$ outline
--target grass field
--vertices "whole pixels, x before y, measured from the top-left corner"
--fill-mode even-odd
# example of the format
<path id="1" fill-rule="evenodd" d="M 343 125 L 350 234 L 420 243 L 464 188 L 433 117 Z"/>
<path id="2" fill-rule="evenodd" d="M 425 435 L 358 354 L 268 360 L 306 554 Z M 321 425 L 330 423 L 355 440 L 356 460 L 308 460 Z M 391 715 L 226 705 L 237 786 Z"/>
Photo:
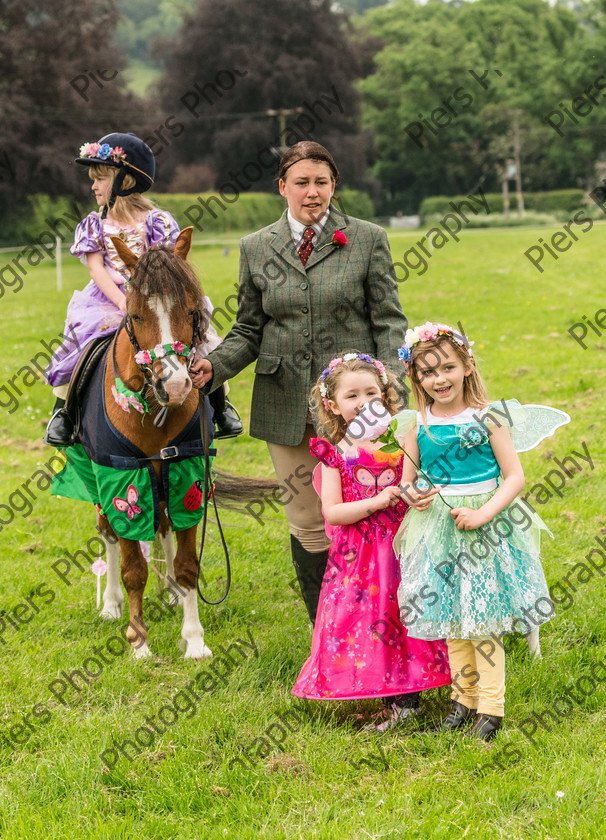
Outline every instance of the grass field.
<path id="1" fill-rule="evenodd" d="M 97 645 L 107 651 L 126 622 L 102 623 L 95 608 L 94 554 L 60 579 L 52 565 L 83 548 L 95 535 L 93 510 L 80 503 L 50 497 L 38 472 L 53 453 L 40 443 L 52 396 L 33 371 L 23 383 L 32 359 L 61 328 L 71 291 L 87 282 L 80 263 L 68 257 L 62 293 L 56 292 L 53 262 L 29 269 L 21 292 L 6 290 L 1 300 L 0 429 L 3 468 L 0 480 L 1 560 L 0 835 L 4 840 L 110 838 L 201 840 L 205 838 L 310 838 L 360 840 L 368 838 L 603 838 L 606 820 L 605 717 L 606 630 L 604 573 L 577 564 L 606 537 L 605 426 L 606 338 L 588 330 L 585 350 L 566 333 L 570 326 L 606 307 L 603 262 L 605 227 L 597 225 L 556 261 L 547 255 L 541 275 L 522 253 L 552 230 L 462 231 L 460 244 L 452 242 L 433 254 L 422 277 L 413 272 L 401 286 L 402 303 L 412 325 L 430 319 L 462 324 L 472 340 L 491 397 L 550 404 L 570 412 L 573 422 L 522 458 L 529 490 L 584 442 L 593 461 L 561 479 L 562 489 L 536 508 L 555 536 L 544 543 L 544 565 L 550 586 L 560 582 L 557 615 L 542 631 L 543 660 L 533 663 L 519 639 L 509 638 L 506 726 L 491 746 L 450 735 L 414 737 L 416 722 L 378 736 L 362 730 L 356 703 L 304 703 L 289 693 L 310 648 L 311 632 L 300 598 L 289 585 L 293 577 L 286 521 L 281 511 L 269 511 L 261 525 L 248 516 L 224 515 L 235 576 L 230 596 L 220 607 L 201 607 L 202 622 L 217 665 L 182 660 L 179 614 L 166 611 L 149 622 L 151 659 L 136 662 L 129 653 L 108 655 L 99 675 L 70 684 L 64 672 L 80 670 Z M 192 259 L 216 306 L 233 291 L 239 251 L 214 245 L 196 248 Z M 218 464 L 225 472 L 269 476 L 272 469 L 263 443 L 246 437 L 219 445 Z M 114 744 L 124 742 L 165 706 L 174 709 L 140 754 L 112 760 Z M 203 559 L 210 592 L 221 590 L 222 561 L 215 541 Z M 251 367 L 232 382 L 232 399 L 248 419 L 252 376 Z M 449 704 L 446 689 L 422 697 L 426 719 L 437 720 Z M 195 710 L 179 692 L 203 669 L 209 673 Z M 401 233 L 389 236 L 395 261 L 418 236 Z M 31 512 L 16 493 L 33 475 Z M 221 651 L 240 641 L 241 652 L 220 664 Z M 24 392 L 11 401 L 10 378 Z M 150 579 L 147 603 L 157 598 L 157 587 Z M 606 559 L 594 551 L 596 567 Z"/>

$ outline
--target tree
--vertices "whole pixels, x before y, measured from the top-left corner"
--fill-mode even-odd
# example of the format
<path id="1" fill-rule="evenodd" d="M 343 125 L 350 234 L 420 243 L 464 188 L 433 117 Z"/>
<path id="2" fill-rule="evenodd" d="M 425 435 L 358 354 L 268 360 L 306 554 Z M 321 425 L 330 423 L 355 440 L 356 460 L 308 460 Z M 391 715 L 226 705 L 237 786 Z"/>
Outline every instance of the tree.
<path id="1" fill-rule="evenodd" d="M 238 189 L 271 189 L 276 173 L 275 149 L 305 139 L 316 139 L 334 152 L 345 182 L 350 186 L 369 186 L 365 176 L 370 143 L 368 137 L 360 135 L 358 127 L 359 96 L 352 84 L 358 72 L 355 53 L 345 37 L 343 18 L 331 12 L 329 0 L 266 0 L 262 3 L 252 3 L 248 0 L 201 0 L 185 21 L 178 38 L 165 46 L 166 73 L 157 87 L 162 107 L 173 128 L 163 133 L 170 143 L 157 141 L 155 151 L 163 155 L 163 177 L 179 163 L 188 165 L 206 163 L 215 171 L 217 188 L 228 182 Z"/>
<path id="2" fill-rule="evenodd" d="M 604 121 L 601 91 L 596 86 L 606 60 L 606 44 L 601 17 L 589 3 L 576 10 L 538 0 L 479 0 L 473 3 L 443 3 L 437 0 L 420 7 L 411 0 L 400 1 L 366 14 L 361 25 L 366 36 L 381 39 L 384 46 L 375 57 L 376 70 L 362 82 L 364 124 L 375 132 L 377 147 L 376 173 L 384 185 L 392 207 L 414 211 L 425 195 L 465 193 L 479 183 L 491 189 L 499 189 L 499 173 L 506 159 L 512 157 L 512 111 L 521 111 L 522 165 L 525 187 L 536 190 L 585 184 L 602 145 L 595 127 Z M 574 100 L 585 114 L 575 122 L 566 115 Z M 595 100 L 583 103 L 576 98 L 591 88 Z"/>
<path id="3" fill-rule="evenodd" d="M 125 59 L 112 43 L 112 32 L 118 19 L 114 3 L 104 0 L 4 0 L 1 7 L 0 24 L 0 53 L 2 64 L 0 79 L 0 102 L 3 118 L 0 125 L 0 217 L 3 238 L 6 242 L 15 228 L 15 218 L 27 211 L 26 196 L 35 193 L 73 195 L 79 199 L 90 195 L 90 185 L 82 168 L 72 164 L 82 142 L 92 141 L 113 130 L 137 130 L 143 114 L 141 104 L 123 90 Z"/>

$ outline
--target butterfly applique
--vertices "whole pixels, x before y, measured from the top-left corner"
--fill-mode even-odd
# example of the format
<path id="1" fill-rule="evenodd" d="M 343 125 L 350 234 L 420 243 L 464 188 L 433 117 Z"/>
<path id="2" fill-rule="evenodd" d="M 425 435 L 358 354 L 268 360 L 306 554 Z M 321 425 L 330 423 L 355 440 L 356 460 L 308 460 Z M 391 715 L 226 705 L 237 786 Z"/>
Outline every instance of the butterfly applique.
<path id="1" fill-rule="evenodd" d="M 130 484 L 127 489 L 127 498 L 126 500 L 119 497 L 114 497 L 113 500 L 114 507 L 121 512 L 127 512 L 129 520 L 133 519 L 135 515 L 142 513 L 142 509 L 135 503 L 138 501 L 138 492 L 134 485 Z"/>
<path id="2" fill-rule="evenodd" d="M 364 498 L 369 498 L 375 495 L 386 487 L 395 483 L 397 479 L 397 473 L 395 467 L 384 467 L 377 476 L 368 468 L 362 465 L 356 465 L 353 469 L 353 476 L 355 481 L 365 489 L 364 494 Z"/>

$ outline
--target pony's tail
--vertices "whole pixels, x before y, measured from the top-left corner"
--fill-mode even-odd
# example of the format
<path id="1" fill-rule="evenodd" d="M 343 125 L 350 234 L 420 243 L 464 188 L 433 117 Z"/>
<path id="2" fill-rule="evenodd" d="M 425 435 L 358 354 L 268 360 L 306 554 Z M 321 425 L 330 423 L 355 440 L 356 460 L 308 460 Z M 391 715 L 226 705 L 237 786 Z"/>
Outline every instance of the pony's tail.
<path id="1" fill-rule="evenodd" d="M 255 478 L 223 473 L 213 471 L 215 497 L 219 506 L 234 510 L 242 510 L 245 503 L 256 501 L 263 503 L 265 498 L 271 494 L 275 494 L 279 487 L 276 479 Z"/>

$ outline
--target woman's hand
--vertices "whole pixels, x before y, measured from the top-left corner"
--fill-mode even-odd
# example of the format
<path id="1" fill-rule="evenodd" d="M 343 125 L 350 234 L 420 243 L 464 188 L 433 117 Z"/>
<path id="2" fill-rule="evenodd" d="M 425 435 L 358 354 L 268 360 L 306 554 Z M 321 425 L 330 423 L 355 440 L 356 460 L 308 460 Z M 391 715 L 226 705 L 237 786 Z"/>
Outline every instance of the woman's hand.
<path id="1" fill-rule="evenodd" d="M 477 510 L 473 510 L 467 507 L 457 508 L 451 510 L 451 515 L 454 520 L 456 527 L 460 530 L 475 530 L 485 525 L 489 521 L 481 509 Z"/>
<path id="2" fill-rule="evenodd" d="M 421 490 L 415 489 L 414 484 L 408 484 L 402 486 L 402 495 L 405 502 L 419 511 L 425 511 L 431 504 L 435 495 L 439 492 L 437 488 L 429 488 L 426 490 Z"/>
<path id="3" fill-rule="evenodd" d="M 374 497 L 374 510 L 376 511 L 385 509 L 391 506 L 395 506 L 401 497 L 399 486 L 391 485 L 382 490 L 381 492 Z"/>
<path id="4" fill-rule="evenodd" d="M 213 370 L 211 362 L 207 359 L 200 359 L 196 358 L 189 369 L 189 373 L 192 380 L 193 386 L 199 389 L 205 386 L 213 377 Z"/>
<path id="5" fill-rule="evenodd" d="M 126 313 L 126 298 L 123 294 L 118 304 L 118 307 L 120 311 L 124 314 Z"/>

